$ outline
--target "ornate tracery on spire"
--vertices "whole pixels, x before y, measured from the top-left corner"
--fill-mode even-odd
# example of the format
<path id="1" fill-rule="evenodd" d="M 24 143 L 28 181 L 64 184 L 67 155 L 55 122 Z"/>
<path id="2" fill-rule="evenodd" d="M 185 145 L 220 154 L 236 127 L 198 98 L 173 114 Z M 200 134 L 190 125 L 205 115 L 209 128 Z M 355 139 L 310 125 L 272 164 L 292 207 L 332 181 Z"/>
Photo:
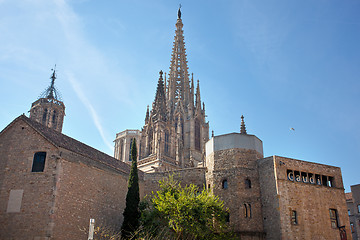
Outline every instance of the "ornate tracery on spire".
<path id="1" fill-rule="evenodd" d="M 166 101 L 164 89 L 163 76 L 162 78 L 163 72 L 161 71 L 159 72 L 160 76 L 158 82 L 155 99 L 153 105 L 152 109 L 153 119 L 155 120 L 159 120 L 166 121 L 167 119 L 167 114 Z"/>
<path id="2" fill-rule="evenodd" d="M 168 99 L 169 107 L 173 109 L 178 101 L 179 99 L 186 108 L 189 103 L 190 92 L 189 79 L 186 51 L 183 32 L 183 24 L 181 18 L 181 12 L 179 8 L 175 34 L 172 52 L 171 64 L 170 65 L 168 91 Z"/>

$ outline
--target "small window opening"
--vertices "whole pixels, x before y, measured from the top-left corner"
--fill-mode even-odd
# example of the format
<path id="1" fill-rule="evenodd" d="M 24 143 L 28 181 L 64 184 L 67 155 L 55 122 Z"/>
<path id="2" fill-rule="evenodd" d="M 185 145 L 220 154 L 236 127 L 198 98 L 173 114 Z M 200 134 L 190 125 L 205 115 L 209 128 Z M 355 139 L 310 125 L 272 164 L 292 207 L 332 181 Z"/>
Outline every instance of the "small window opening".
<path id="1" fill-rule="evenodd" d="M 43 114 L 42 123 L 45 124 L 46 124 L 47 114 L 47 109 L 45 109 Z"/>
<path id="2" fill-rule="evenodd" d="M 222 188 L 224 189 L 228 189 L 228 183 L 227 179 L 224 179 L 222 182 Z"/>
<path id="3" fill-rule="evenodd" d="M 348 210 L 348 214 L 350 217 L 351 213 L 350 209 L 348 209 Z"/>
<path id="4" fill-rule="evenodd" d="M 321 185 L 321 176 L 317 174 L 315 174 L 315 178 L 316 182 L 317 185 Z"/>
<path id="5" fill-rule="evenodd" d="M 306 172 L 301 172 L 301 181 L 305 183 L 308 183 L 308 176 Z"/>
<path id="6" fill-rule="evenodd" d="M 52 120 L 53 125 L 56 125 L 56 112 L 54 109 L 53 113 Z"/>
<path id="7" fill-rule="evenodd" d="M 251 218 L 252 216 L 251 204 L 247 203 L 245 203 L 244 206 L 244 217 L 247 218 Z"/>
<path id="8" fill-rule="evenodd" d="M 313 174 L 312 173 L 308 173 L 308 177 L 309 183 L 314 184 L 315 184 L 315 179 Z"/>
<path id="9" fill-rule="evenodd" d="M 337 214 L 337 210 L 335 209 L 329 209 L 330 215 L 331 227 L 334 228 L 338 228 Z"/>
<path id="10" fill-rule="evenodd" d="M 291 170 L 287 170 L 287 176 L 288 180 L 293 181 L 294 181 L 294 172 Z"/>
<path id="11" fill-rule="evenodd" d="M 34 156 L 32 168 L 32 172 L 43 172 L 44 170 L 46 156 L 46 152 L 38 152 L 34 154 Z"/>
<path id="12" fill-rule="evenodd" d="M 230 213 L 227 211 L 225 214 L 225 220 L 228 224 L 230 221 Z"/>
<path id="13" fill-rule="evenodd" d="M 328 181 L 327 180 L 327 176 L 322 176 L 322 184 L 323 186 L 327 186 Z"/>
<path id="14" fill-rule="evenodd" d="M 326 184 L 330 187 L 334 187 L 334 178 L 332 177 L 328 177 L 328 184 Z"/>
<path id="15" fill-rule="evenodd" d="M 209 190 L 211 185 L 209 184 L 208 184 L 208 188 Z"/>
<path id="16" fill-rule="evenodd" d="M 249 189 L 253 186 L 251 186 L 251 181 L 248 179 L 246 179 L 245 182 L 245 188 Z"/>
<path id="17" fill-rule="evenodd" d="M 298 220 L 297 211 L 293 210 L 291 212 L 291 222 L 293 225 L 297 225 L 298 224 Z"/>
<path id="18" fill-rule="evenodd" d="M 354 223 L 351 222 L 350 224 L 351 232 L 354 233 L 355 232 L 354 227 Z"/>
<path id="19" fill-rule="evenodd" d="M 300 182 L 301 180 L 300 172 L 298 171 L 294 171 L 294 175 L 295 179 L 296 182 Z"/>
<path id="20" fill-rule="evenodd" d="M 357 204 L 358 213 L 360 213 L 360 203 L 358 206 Z M 360 226 L 360 222 L 359 220 L 359 224 Z"/>

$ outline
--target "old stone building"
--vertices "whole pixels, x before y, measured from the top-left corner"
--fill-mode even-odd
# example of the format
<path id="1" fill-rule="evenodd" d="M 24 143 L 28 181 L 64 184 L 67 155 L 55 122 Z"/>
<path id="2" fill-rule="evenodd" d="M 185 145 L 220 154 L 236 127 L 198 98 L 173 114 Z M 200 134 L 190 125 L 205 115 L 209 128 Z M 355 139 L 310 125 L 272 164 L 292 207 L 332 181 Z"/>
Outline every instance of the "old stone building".
<path id="1" fill-rule="evenodd" d="M 165 171 L 197 166 L 203 162 L 204 158 L 204 147 L 206 142 L 209 138 L 209 126 L 205 118 L 205 104 L 201 102 L 199 79 L 195 89 L 193 73 L 189 79 L 186 51 L 183 32 L 183 26 L 180 8 L 179 10 L 172 52 L 170 68 L 168 79 L 164 79 L 162 70 L 160 73 L 154 101 L 150 111 L 148 106 L 145 118 L 145 124 L 141 131 L 137 131 L 136 139 L 140 139 L 139 144 L 139 169 L 145 172 Z M 115 141 L 115 157 L 124 162 L 129 162 L 129 157 L 128 152 L 131 145 L 126 133 L 129 129 L 117 134 Z"/>
<path id="2" fill-rule="evenodd" d="M 353 239 L 356 240 L 360 240 L 360 184 L 355 185 L 351 186 L 351 192 L 347 193 L 346 194 L 346 200 L 348 211 L 349 218 L 350 222 L 350 227 Z"/>
<path id="3" fill-rule="evenodd" d="M 29 118 L 24 115 L 18 117 L 0 132 L 0 239 L 85 239 L 90 218 L 94 218 L 97 226 L 103 224 L 118 230 L 122 221 L 130 164 L 130 147 L 134 138 L 138 144 L 140 191 L 142 196 L 158 190 L 158 181 L 172 174 L 183 185 L 192 184 L 209 189 L 223 200 L 229 214 L 229 224 L 242 240 L 269 239 L 273 240 L 310 239 L 324 239 L 335 240 L 352 239 L 344 190 L 340 168 L 331 166 L 277 156 L 263 157 L 263 142 L 256 136 L 247 133 L 244 119 L 241 115 L 240 132 L 226 134 L 209 138 L 209 125 L 205 118 L 205 105 L 201 102 L 199 81 L 195 89 L 193 75 L 189 79 L 181 15 L 179 9 L 169 75 L 160 72 L 154 101 L 151 109 L 147 108 L 145 124 L 141 130 L 126 130 L 115 135 L 115 159 L 61 133 L 65 110 L 65 106 L 58 96 L 55 86 L 56 73 L 53 71 L 51 84 L 36 102 L 32 104 Z M 353 195 L 347 202 L 352 204 L 350 220 L 359 215 L 355 209 L 360 207 L 358 185 L 352 187 Z"/>
<path id="4" fill-rule="evenodd" d="M 115 229 L 121 227 L 122 217 L 127 189 L 127 181 L 130 170 L 128 165 L 113 158 L 61 133 L 64 104 L 51 94 L 36 101 L 32 106 L 29 118 L 24 115 L 19 116 L 4 129 L 0 133 L 0 239 L 86 239 L 90 217 L 96 219 L 96 223 L 111 226 Z M 50 89 L 54 87 L 53 80 Z M 55 115 L 55 124 L 52 123 Z M 142 174 L 139 179 L 143 179 Z"/>

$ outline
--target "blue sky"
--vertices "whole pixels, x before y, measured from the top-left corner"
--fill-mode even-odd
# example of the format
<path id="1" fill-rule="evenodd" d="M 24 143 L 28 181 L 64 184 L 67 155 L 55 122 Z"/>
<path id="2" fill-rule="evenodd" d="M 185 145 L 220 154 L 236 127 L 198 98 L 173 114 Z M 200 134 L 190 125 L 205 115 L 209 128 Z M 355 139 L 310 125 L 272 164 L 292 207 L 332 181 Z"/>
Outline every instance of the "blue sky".
<path id="1" fill-rule="evenodd" d="M 212 1 L 181 1 L 184 30 L 190 72 L 194 72 L 194 78 L 200 80 L 201 96 L 205 103 L 210 127 L 217 135 L 240 131 L 240 116 L 244 114 L 248 133 L 255 134 L 264 142 L 264 156 L 277 155 L 341 167 L 346 191 L 352 185 L 360 183 L 360 129 L 358 124 L 360 117 L 360 1 L 298 0 L 271 1 L 244 0 Z M 56 64 L 58 76 L 56 83 L 66 107 L 66 114 L 63 133 L 113 156 L 113 141 L 116 133 L 126 129 L 140 129 L 144 122 L 146 107 L 154 99 L 159 70 L 168 72 L 179 2 L 164 0 L 147 1 L 139 0 L 130 1 L 44 0 L 0 0 L 0 81 L 1 91 L 0 126 L 1 130 L 21 113 L 28 114 L 31 105 L 50 83 L 51 68 Z"/>

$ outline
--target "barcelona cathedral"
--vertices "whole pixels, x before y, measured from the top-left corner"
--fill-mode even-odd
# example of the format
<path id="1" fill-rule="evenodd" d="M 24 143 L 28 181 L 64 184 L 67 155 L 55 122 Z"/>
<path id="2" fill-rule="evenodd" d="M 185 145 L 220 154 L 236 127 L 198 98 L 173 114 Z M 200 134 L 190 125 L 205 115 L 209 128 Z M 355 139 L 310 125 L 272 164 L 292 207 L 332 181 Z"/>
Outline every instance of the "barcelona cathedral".
<path id="1" fill-rule="evenodd" d="M 145 117 L 145 124 L 141 130 L 126 130 L 117 134 L 115 141 L 115 158 L 125 162 L 130 161 L 129 153 L 132 139 L 136 139 L 138 143 L 139 154 L 139 169 L 145 172 L 150 172 L 172 170 L 198 166 L 204 162 L 205 150 L 205 144 L 209 139 L 209 124 L 205 118 L 205 104 L 201 101 L 199 79 L 195 86 L 193 73 L 189 76 L 181 13 L 179 8 L 171 59 L 170 69 L 168 76 L 161 71 L 158 82 L 154 101 L 150 111 L 148 105 Z"/>
<path id="2" fill-rule="evenodd" d="M 120 229 L 123 217 L 131 161 L 130 154 L 131 143 L 135 139 L 139 149 L 138 160 L 140 196 L 143 197 L 159 189 L 158 181 L 171 175 L 183 185 L 194 184 L 211 192 L 222 200 L 229 214 L 228 223 L 241 240 L 289 240 L 293 239 L 336 240 L 352 239 L 354 224 L 350 224 L 340 167 L 277 156 L 263 157 L 263 143 L 258 137 L 247 132 L 243 115 L 241 116 L 240 131 L 216 136 L 212 133 L 209 140 L 209 124 L 206 120 L 205 105 L 201 100 L 199 81 L 189 74 L 181 13 L 179 8 L 169 74 L 160 71 L 154 100 L 151 109 L 147 107 L 144 126 L 139 130 L 125 130 L 116 134 L 114 158 L 62 133 L 65 105 L 58 95 L 55 87 L 56 71 L 52 73 L 50 87 L 31 104 L 30 116 L 20 115 L 0 132 L 0 239 L 29 239 L 33 240 L 68 239 L 86 239 L 90 223 L 112 229 Z M 357 195 L 348 198 L 348 204 L 357 204 Z"/>

